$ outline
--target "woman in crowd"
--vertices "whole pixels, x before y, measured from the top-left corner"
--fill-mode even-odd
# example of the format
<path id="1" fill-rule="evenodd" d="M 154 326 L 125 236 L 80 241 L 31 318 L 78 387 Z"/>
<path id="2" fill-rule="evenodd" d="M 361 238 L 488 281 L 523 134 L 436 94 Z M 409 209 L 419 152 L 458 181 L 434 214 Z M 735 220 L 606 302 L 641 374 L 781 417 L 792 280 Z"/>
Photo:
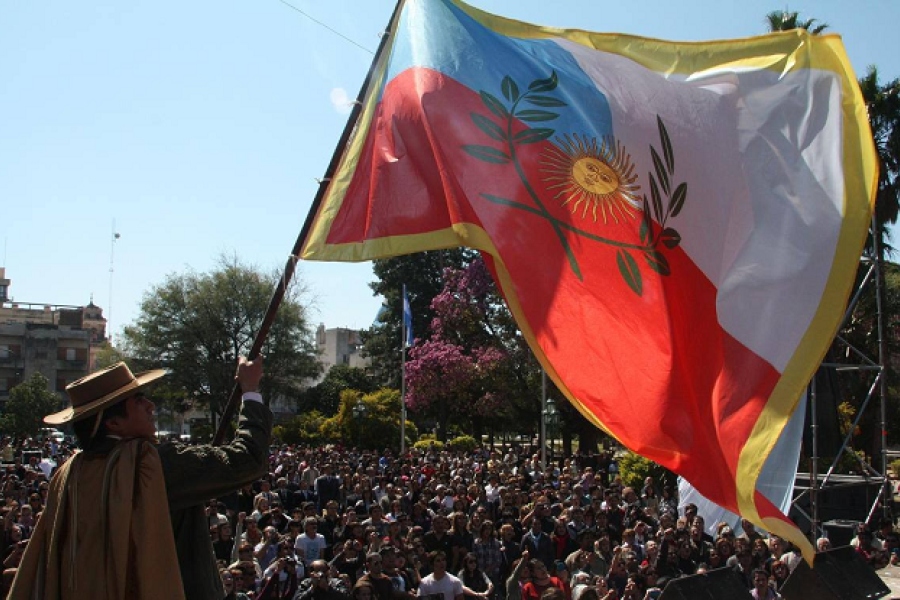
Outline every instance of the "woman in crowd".
<path id="1" fill-rule="evenodd" d="M 501 566 L 503 561 L 503 556 L 500 543 L 496 538 L 493 524 L 490 520 L 482 522 L 478 535 L 473 542 L 473 552 L 476 557 L 479 569 L 487 575 L 496 586 L 501 582 L 500 575 Z"/>
<path id="2" fill-rule="evenodd" d="M 561 520 L 557 520 L 554 526 L 554 530 L 551 536 L 551 541 L 554 554 L 554 558 L 558 561 L 563 561 L 573 552 L 578 549 L 575 543 L 570 536 L 565 522 Z"/>
<path id="3" fill-rule="evenodd" d="M 771 582 L 774 586 L 776 591 L 780 591 L 789 576 L 789 572 L 786 564 L 780 560 L 775 560 L 770 563 L 770 576 Z"/>
<path id="4" fill-rule="evenodd" d="M 547 567 L 541 560 L 533 559 L 530 564 L 531 576 L 531 580 L 522 587 L 522 600 L 540 600 L 542 594 L 551 587 L 559 589 L 569 598 L 570 594 L 568 588 L 568 584 L 549 574 Z"/>
<path id="5" fill-rule="evenodd" d="M 463 567 L 458 573 L 457 577 L 461 580 L 464 587 L 464 594 L 467 600 L 491 598 L 494 591 L 494 584 L 486 574 L 478 566 L 477 556 L 471 552 L 466 554 L 463 560 Z"/>
<path id="6" fill-rule="evenodd" d="M 451 528 L 449 532 L 452 554 L 448 557 L 449 561 L 448 571 L 455 572 L 462 568 L 462 563 L 463 559 L 472 549 L 474 538 L 468 527 L 468 519 L 464 512 L 454 512 L 450 517 Z"/>

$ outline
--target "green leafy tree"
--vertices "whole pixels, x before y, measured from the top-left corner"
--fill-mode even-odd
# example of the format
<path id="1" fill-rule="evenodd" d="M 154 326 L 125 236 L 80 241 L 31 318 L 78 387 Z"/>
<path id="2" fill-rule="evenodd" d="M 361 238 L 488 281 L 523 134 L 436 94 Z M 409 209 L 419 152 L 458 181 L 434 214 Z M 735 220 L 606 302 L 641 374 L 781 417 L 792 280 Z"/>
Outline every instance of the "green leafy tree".
<path id="1" fill-rule="evenodd" d="M 234 384 L 235 367 L 239 356 L 246 355 L 261 324 L 279 274 L 266 274 L 233 258 L 221 257 L 215 269 L 201 274 L 191 272 L 169 275 L 164 282 L 151 288 L 144 296 L 136 322 L 124 328 L 125 352 L 139 368 L 164 368 L 170 373 L 157 388 L 156 396 L 173 401 L 187 399 L 208 406 L 215 418 L 220 414 Z M 304 380 L 317 375 L 320 369 L 305 306 L 301 303 L 302 289 L 295 283 L 290 286 L 280 307 L 263 349 L 265 356 L 265 376 L 260 386 L 265 397 L 298 398 Z"/>
<path id="2" fill-rule="evenodd" d="M 343 365 L 333 365 L 320 383 L 303 391 L 300 395 L 298 401 L 298 411 L 303 412 L 313 410 L 318 410 L 328 416 L 334 415 L 338 409 L 342 392 L 349 389 L 367 393 L 373 392 L 379 387 L 365 369 Z"/>
<path id="3" fill-rule="evenodd" d="M 398 449 L 400 445 L 400 394 L 398 390 L 384 388 L 368 394 L 353 390 L 346 390 L 341 393 L 340 405 L 336 414 L 323 423 L 320 431 L 325 441 L 338 442 L 368 449 L 381 449 L 387 447 Z M 418 437 L 416 426 L 411 423 L 406 424 L 407 447 L 411 445 Z M 355 410 L 360 404 L 364 409 L 363 414 L 358 417 Z"/>
<path id="4" fill-rule="evenodd" d="M 322 413 L 316 410 L 312 410 L 298 415 L 273 428 L 273 436 L 279 441 L 286 444 L 303 444 L 311 446 L 316 446 L 322 443 L 322 436 L 320 431 L 326 419 Z"/>
<path id="5" fill-rule="evenodd" d="M 879 162 L 879 176 L 875 210 L 875 214 L 882 248 L 886 248 L 887 236 L 886 225 L 896 223 L 900 206 L 900 79 L 895 79 L 884 84 L 880 84 L 878 71 L 875 66 L 870 66 L 865 76 L 858 81 L 866 104 L 871 128 Z"/>
<path id="6" fill-rule="evenodd" d="M 128 363 L 128 359 L 120 349 L 113 346 L 108 342 L 102 342 L 99 347 L 96 353 L 95 363 L 91 368 L 98 369 L 102 369 L 111 366 L 120 362 L 124 362 Z"/>
<path id="7" fill-rule="evenodd" d="M 41 373 L 35 372 L 26 380 L 10 390 L 9 398 L 0 417 L 0 430 L 19 439 L 35 435 L 45 426 L 42 421 L 43 417 L 58 410 L 61 405 L 60 397 L 55 393 L 49 390 L 48 381 Z"/>
<path id="8" fill-rule="evenodd" d="M 676 485 L 676 476 L 671 471 L 636 453 L 629 451 L 617 458 L 620 475 L 625 486 L 634 488 L 638 494 L 643 487 L 646 477 L 653 477 L 655 482 L 659 485 Z"/>

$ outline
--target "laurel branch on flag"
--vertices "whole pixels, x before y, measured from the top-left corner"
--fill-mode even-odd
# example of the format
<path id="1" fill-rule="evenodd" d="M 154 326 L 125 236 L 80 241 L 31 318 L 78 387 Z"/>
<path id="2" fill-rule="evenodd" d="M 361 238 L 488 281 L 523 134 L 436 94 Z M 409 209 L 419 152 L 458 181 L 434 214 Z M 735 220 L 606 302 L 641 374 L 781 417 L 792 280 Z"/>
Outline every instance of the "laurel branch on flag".
<path id="1" fill-rule="evenodd" d="M 480 195 L 488 201 L 535 214 L 549 222 L 561 243 L 573 272 L 583 282 L 581 270 L 564 231 L 616 248 L 616 258 L 618 269 L 625 282 L 639 297 L 643 293 L 643 280 L 637 256 L 659 275 L 668 276 L 672 270 L 662 249 L 673 250 L 682 242 L 679 233 L 666 223 L 681 212 L 687 198 L 687 182 L 675 184 L 675 158 L 670 138 L 662 119 L 657 116 L 662 154 L 651 144 L 650 149 L 654 172 L 648 172 L 650 199 L 645 194 L 639 199 L 634 166 L 628 153 L 611 135 L 600 141 L 575 134 L 556 137 L 542 157 L 544 181 L 557 192 L 554 198 L 584 218 L 590 213 L 595 224 L 600 216 L 604 222 L 633 219 L 637 208 L 642 212 L 639 234 L 640 245 L 596 235 L 552 215 L 526 175 L 517 152 L 519 146 L 541 142 L 554 137 L 557 131 L 547 127 L 529 127 L 513 134 L 515 121 L 530 123 L 549 122 L 559 117 L 558 113 L 545 109 L 567 107 L 567 102 L 548 94 L 558 87 L 558 76 L 554 70 L 549 78 L 533 80 L 523 93 L 510 75 L 503 78 L 500 88 L 507 104 L 485 90 L 480 91 L 481 100 L 494 118 L 473 112 L 470 117 L 485 135 L 506 145 L 501 149 L 484 145 L 462 145 L 463 150 L 477 159 L 494 164 L 512 164 L 535 206 L 484 193 Z M 654 217 L 659 226 L 654 228 Z"/>

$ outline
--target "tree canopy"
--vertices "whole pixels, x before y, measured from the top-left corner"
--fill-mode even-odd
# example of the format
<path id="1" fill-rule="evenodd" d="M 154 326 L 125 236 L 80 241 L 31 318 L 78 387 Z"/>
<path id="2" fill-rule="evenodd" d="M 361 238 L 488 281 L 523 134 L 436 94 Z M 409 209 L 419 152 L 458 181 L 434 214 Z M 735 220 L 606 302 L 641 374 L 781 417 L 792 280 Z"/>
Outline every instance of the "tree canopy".
<path id="1" fill-rule="evenodd" d="M 60 398 L 57 394 L 49 390 L 48 381 L 40 372 L 34 372 L 29 378 L 10 390 L 9 398 L 0 417 L 0 430 L 9 435 L 22 438 L 36 435 L 45 426 L 42 421 L 43 417 L 59 409 L 61 403 Z"/>
<path id="2" fill-rule="evenodd" d="M 820 34 L 830 26 L 826 23 L 820 22 L 813 18 L 807 19 L 801 19 L 799 12 L 786 11 L 775 11 L 771 12 L 766 15 L 766 22 L 770 31 L 787 31 L 795 29 L 804 29 L 815 35 Z"/>
<path id="3" fill-rule="evenodd" d="M 153 286 L 144 296 L 136 322 L 124 328 L 124 351 L 139 368 L 165 368 L 169 374 L 159 386 L 158 393 L 162 398 L 196 401 L 207 404 L 214 415 L 220 414 L 233 386 L 237 357 L 247 354 L 260 326 L 279 275 L 267 274 L 234 258 L 221 257 L 215 268 L 207 273 L 189 272 L 169 275 L 163 283 Z M 263 349 L 265 364 L 265 376 L 260 386 L 265 397 L 285 396 L 296 398 L 305 379 L 316 376 L 319 371 L 313 336 L 307 317 L 307 309 L 301 302 L 302 290 L 298 284 L 292 283 L 278 312 Z"/>
<path id="4" fill-rule="evenodd" d="M 341 393 L 346 390 L 355 390 L 367 394 L 375 391 L 378 387 L 372 377 L 367 373 L 365 369 L 338 364 L 331 367 L 323 380 L 316 385 L 302 392 L 299 397 L 297 409 L 301 412 L 317 410 L 328 416 L 334 415 L 339 408 Z"/>

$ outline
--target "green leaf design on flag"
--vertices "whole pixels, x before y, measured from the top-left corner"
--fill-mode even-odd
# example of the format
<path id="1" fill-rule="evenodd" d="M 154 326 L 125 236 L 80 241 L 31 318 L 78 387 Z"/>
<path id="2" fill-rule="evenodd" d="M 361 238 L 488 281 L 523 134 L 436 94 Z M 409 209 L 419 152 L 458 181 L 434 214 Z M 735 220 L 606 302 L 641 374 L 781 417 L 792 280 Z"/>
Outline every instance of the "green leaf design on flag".
<path id="1" fill-rule="evenodd" d="M 480 94 L 482 100 L 489 110 L 497 116 L 503 119 L 507 119 L 509 116 L 509 112 L 500 100 L 491 94 L 485 91 L 481 91 Z"/>
<path id="2" fill-rule="evenodd" d="M 670 139 L 666 128 L 661 118 L 657 114 L 657 119 L 661 142 L 663 150 L 663 153 L 669 174 L 674 174 L 674 155 Z"/>
<path id="3" fill-rule="evenodd" d="M 663 223 L 663 217 L 662 202 L 659 190 L 655 179 L 652 174 L 648 173 L 648 177 L 650 181 L 651 195 L 655 217 L 658 222 Z"/>
<path id="4" fill-rule="evenodd" d="M 548 107 L 563 107 L 568 106 L 566 102 L 550 96 L 527 96 L 525 101 L 535 106 Z"/>
<path id="5" fill-rule="evenodd" d="M 660 238 L 663 244 L 669 249 L 673 249 L 677 247 L 680 243 L 681 239 L 680 235 L 675 229 L 671 228 L 665 228 L 661 234 Z"/>
<path id="6" fill-rule="evenodd" d="M 656 250 L 649 250 L 644 255 L 645 260 L 652 269 L 661 275 L 666 276 L 670 275 L 670 267 L 667 259 L 662 253 Z"/>
<path id="7" fill-rule="evenodd" d="M 660 276 L 671 275 L 671 266 L 663 250 L 674 250 L 682 239 L 676 230 L 666 225 L 666 221 L 682 212 L 687 196 L 687 182 L 675 184 L 673 147 L 662 119 L 657 115 L 661 146 L 650 145 L 653 169 L 648 172 L 649 192 L 642 194 L 642 214 L 638 232 L 639 241 L 602 236 L 589 229 L 577 227 L 570 220 L 558 218 L 548 208 L 541 188 L 532 184 L 522 161 L 527 154 L 522 154 L 518 147 L 549 140 L 557 131 L 549 127 L 526 127 L 520 130 L 521 122 L 544 122 L 558 119 L 559 113 L 542 109 L 568 107 L 565 101 L 547 94 L 559 85 L 557 74 L 554 70 L 549 78 L 534 80 L 523 93 L 511 76 L 504 76 L 499 87 L 506 102 L 486 91 L 481 91 L 480 96 L 490 115 L 471 113 L 470 118 L 484 134 L 501 144 L 501 148 L 472 144 L 460 146 L 466 153 L 482 161 L 502 165 L 511 164 L 521 182 L 526 195 L 516 196 L 516 200 L 482 192 L 479 196 L 488 202 L 513 209 L 543 220 L 552 228 L 559 241 L 574 275 L 582 282 L 584 278 L 570 236 L 616 248 L 616 261 L 620 275 L 631 290 L 640 297 L 643 293 L 642 264 Z M 498 189 L 507 189 L 505 179 Z M 491 115 L 501 120 L 498 124 Z M 539 108 L 523 108 L 528 105 Z"/>
<path id="8" fill-rule="evenodd" d="M 553 71 L 550 77 L 546 79 L 539 79 L 532 82 L 529 86 L 529 92 L 534 92 L 539 93 L 551 91 L 557 87 L 558 81 L 557 75 L 555 71 Z"/>
<path id="9" fill-rule="evenodd" d="M 474 123 L 485 133 L 490 137 L 496 140 L 505 142 L 507 138 L 506 132 L 502 128 L 486 116 L 475 113 L 471 113 L 471 117 Z"/>
<path id="10" fill-rule="evenodd" d="M 465 152 L 483 161 L 500 164 L 510 163 L 511 157 L 500 150 L 488 146 L 476 145 L 463 145 L 462 147 Z"/>
<path id="11" fill-rule="evenodd" d="M 520 120 L 533 122 L 546 121 L 552 120 L 558 118 L 559 114 L 548 111 L 529 109 L 519 111 L 514 115 L 520 119 Z"/>
<path id="12" fill-rule="evenodd" d="M 547 139 L 555 134 L 555 130 L 548 128 L 532 128 L 530 129 L 526 129 L 515 135 L 513 139 L 515 143 L 524 144 L 529 144 L 539 142 Z"/>
<path id="13" fill-rule="evenodd" d="M 669 180 L 668 175 L 656 150 L 651 145 L 651 154 L 657 176 L 659 178 L 659 182 L 663 190 L 667 195 L 670 193 Z"/>
<path id="14" fill-rule="evenodd" d="M 641 228 L 639 232 L 641 241 L 643 243 L 647 243 L 648 236 L 652 242 L 652 221 L 649 203 L 646 194 L 644 194 L 642 208 L 643 212 Z"/>
<path id="15" fill-rule="evenodd" d="M 676 189 L 669 202 L 668 211 L 669 215 L 673 217 L 677 216 L 681 211 L 684 205 L 686 199 L 687 189 L 687 182 L 681 182 Z"/>
<path id="16" fill-rule="evenodd" d="M 501 86 L 503 95 L 509 102 L 516 102 L 519 98 L 519 88 L 513 79 L 508 75 L 504 77 Z"/>
<path id="17" fill-rule="evenodd" d="M 638 296 L 642 296 L 642 277 L 637 264 L 632 256 L 626 250 L 618 249 L 616 258 L 620 273 L 627 284 Z"/>

